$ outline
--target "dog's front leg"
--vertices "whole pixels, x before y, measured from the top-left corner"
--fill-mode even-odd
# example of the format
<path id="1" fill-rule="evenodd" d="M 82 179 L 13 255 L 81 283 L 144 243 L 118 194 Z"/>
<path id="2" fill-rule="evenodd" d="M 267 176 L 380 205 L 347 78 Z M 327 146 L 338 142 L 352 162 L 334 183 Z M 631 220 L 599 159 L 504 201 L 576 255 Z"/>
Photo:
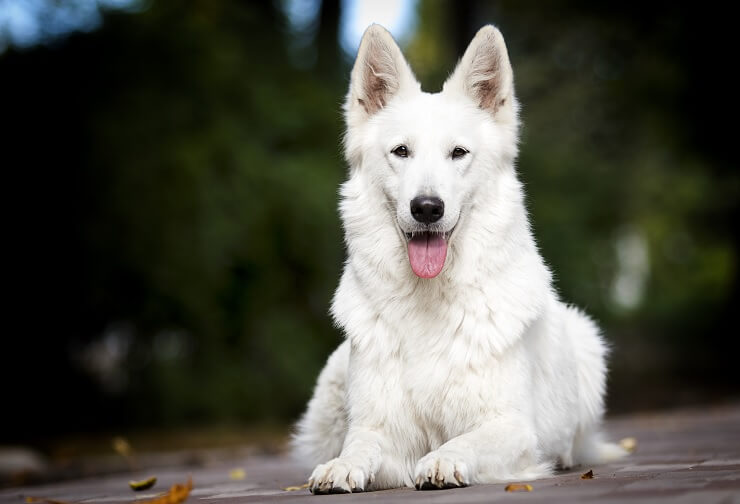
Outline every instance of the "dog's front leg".
<path id="1" fill-rule="evenodd" d="M 540 462 L 534 430 L 524 420 L 511 418 L 488 422 L 476 429 L 452 439 L 419 460 L 414 471 L 414 482 L 417 489 L 440 489 L 466 486 L 473 483 L 490 483 L 511 480 L 531 480 L 550 474 L 550 465 Z"/>
<path id="2" fill-rule="evenodd" d="M 314 494 L 361 492 L 367 489 L 374 480 L 380 465 L 382 449 L 382 435 L 371 429 L 354 428 L 350 427 L 340 456 L 324 464 L 317 466 L 309 479 L 309 488 Z"/>

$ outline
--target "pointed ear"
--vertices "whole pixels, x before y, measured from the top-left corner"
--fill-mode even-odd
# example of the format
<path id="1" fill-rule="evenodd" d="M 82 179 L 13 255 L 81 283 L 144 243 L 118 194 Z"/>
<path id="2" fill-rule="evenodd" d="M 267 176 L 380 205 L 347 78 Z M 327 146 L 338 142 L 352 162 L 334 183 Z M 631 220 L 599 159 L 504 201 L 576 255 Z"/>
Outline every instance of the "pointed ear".
<path id="1" fill-rule="evenodd" d="M 453 73 L 444 84 L 443 90 L 463 93 L 471 98 L 481 109 L 488 110 L 495 116 L 502 107 L 513 106 L 514 97 L 513 90 L 513 73 L 503 36 L 498 29 L 491 25 L 487 25 L 479 30 L 469 45 Z"/>
<path id="2" fill-rule="evenodd" d="M 386 106 L 395 95 L 411 90 L 420 90 L 420 85 L 416 80 L 400 49 L 389 32 L 379 25 L 374 24 L 367 28 L 362 38 L 355 63 L 351 75 L 350 86 L 345 106 L 348 122 L 354 124 L 371 116 Z"/>

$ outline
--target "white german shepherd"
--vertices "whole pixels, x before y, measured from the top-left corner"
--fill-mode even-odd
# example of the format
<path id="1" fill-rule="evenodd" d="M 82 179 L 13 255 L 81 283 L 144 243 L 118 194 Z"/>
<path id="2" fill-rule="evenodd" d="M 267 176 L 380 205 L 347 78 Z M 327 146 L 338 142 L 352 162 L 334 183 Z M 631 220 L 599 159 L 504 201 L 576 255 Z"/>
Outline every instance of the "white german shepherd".
<path id="1" fill-rule="evenodd" d="M 345 108 L 347 127 L 345 150 L 350 169 L 348 180 L 342 185 L 340 209 L 349 255 L 332 306 L 332 315 L 347 337 L 328 360 L 292 442 L 299 459 L 316 466 L 308 482 L 313 493 L 355 492 L 403 486 L 430 489 L 514 480 L 529 480 L 549 475 L 554 468 L 611 460 L 624 454 L 619 446 L 601 441 L 599 430 L 604 408 L 606 346 L 595 324 L 584 314 L 560 301 L 531 232 L 522 189 L 514 168 L 518 137 L 518 106 L 514 91 L 512 70 L 501 33 L 493 26 L 482 27 L 439 94 L 424 93 L 395 42 L 386 30 L 374 24 L 364 34 L 352 73 Z"/>

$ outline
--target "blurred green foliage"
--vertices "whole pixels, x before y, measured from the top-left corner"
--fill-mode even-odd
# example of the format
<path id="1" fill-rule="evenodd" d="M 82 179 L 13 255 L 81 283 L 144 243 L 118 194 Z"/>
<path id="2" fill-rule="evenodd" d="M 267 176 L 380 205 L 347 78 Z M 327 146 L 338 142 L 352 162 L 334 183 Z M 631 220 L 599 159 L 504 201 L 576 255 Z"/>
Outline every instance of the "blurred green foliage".
<path id="1" fill-rule="evenodd" d="M 11 283 L 19 308 L 11 316 L 21 329 L 7 337 L 2 379 L 15 383 L 5 402 L 20 412 L 6 438 L 31 438 L 68 431 L 227 422 L 291 421 L 302 409 L 325 358 L 341 337 L 326 314 L 345 253 L 336 209 L 338 185 L 344 177 L 341 106 L 351 62 L 336 44 L 341 5 L 323 1 L 312 36 L 299 47 L 279 4 L 195 1 L 184 4 L 156 1 L 140 12 L 108 15 L 101 29 L 44 47 L 0 54 L 0 86 L 5 120 L 15 128 L 4 144 L 17 219 L 13 230 L 19 244 Z M 614 347 L 611 404 L 619 409 L 669 405 L 732 394 L 738 382 L 732 360 L 737 344 L 728 334 L 738 296 L 738 177 L 729 148 L 731 139 L 711 98 L 730 94 L 729 85 L 708 80 L 707 65 L 724 61 L 713 48 L 720 31 L 715 24 L 687 31 L 703 20 L 671 4 L 634 8 L 567 2 L 549 4 L 427 1 L 418 4 L 418 28 L 407 46 L 408 57 L 427 91 L 437 91 L 477 27 L 492 21 L 504 31 L 514 66 L 524 125 L 519 168 L 526 185 L 536 235 L 564 296 L 599 319 Z M 40 411 L 65 411 L 52 423 Z"/>
<path id="2" fill-rule="evenodd" d="M 163 4 L 132 20 L 139 49 L 125 45 L 102 73 L 139 76 L 111 95 L 115 99 L 96 111 L 91 165 L 106 167 L 95 185 L 104 203 L 91 223 L 95 244 L 104 248 L 95 254 L 113 260 L 102 263 L 96 284 L 109 285 L 127 264 L 126 280 L 135 282 L 133 295 L 122 301 L 129 304 L 116 318 L 136 321 L 136 336 L 156 337 L 163 327 L 178 331 L 182 349 L 177 358 L 162 362 L 144 345 L 133 345 L 129 364 L 138 367 L 133 389 L 146 391 L 147 402 L 162 405 L 168 422 L 184 418 L 235 417 L 253 420 L 267 415 L 290 416 L 311 389 L 310 379 L 328 349 L 326 307 L 342 259 L 341 240 L 333 201 L 342 172 L 336 145 L 340 136 L 336 86 L 327 86 L 317 75 L 292 69 L 286 56 L 278 11 L 253 5 L 228 9 L 206 2 L 186 11 Z M 162 42 L 162 27 L 167 25 L 168 35 Z M 111 157 L 110 146 L 120 146 Z"/>

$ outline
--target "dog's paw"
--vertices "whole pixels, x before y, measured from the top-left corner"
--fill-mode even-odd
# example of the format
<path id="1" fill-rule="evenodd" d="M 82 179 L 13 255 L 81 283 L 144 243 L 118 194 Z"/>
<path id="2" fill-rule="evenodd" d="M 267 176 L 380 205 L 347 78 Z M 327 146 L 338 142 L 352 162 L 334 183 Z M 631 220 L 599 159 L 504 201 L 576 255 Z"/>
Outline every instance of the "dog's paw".
<path id="1" fill-rule="evenodd" d="M 462 460 L 451 457 L 437 451 L 428 454 L 417 463 L 415 470 L 415 487 L 419 490 L 425 490 L 444 489 L 462 487 L 466 486 L 470 484 L 470 476 L 467 464 Z"/>
<path id="2" fill-rule="evenodd" d="M 315 494 L 346 493 L 364 491 L 372 480 L 372 475 L 368 474 L 366 470 L 341 459 L 342 458 L 336 458 L 326 463 L 318 465 L 313 472 L 308 482 L 310 491 Z"/>

